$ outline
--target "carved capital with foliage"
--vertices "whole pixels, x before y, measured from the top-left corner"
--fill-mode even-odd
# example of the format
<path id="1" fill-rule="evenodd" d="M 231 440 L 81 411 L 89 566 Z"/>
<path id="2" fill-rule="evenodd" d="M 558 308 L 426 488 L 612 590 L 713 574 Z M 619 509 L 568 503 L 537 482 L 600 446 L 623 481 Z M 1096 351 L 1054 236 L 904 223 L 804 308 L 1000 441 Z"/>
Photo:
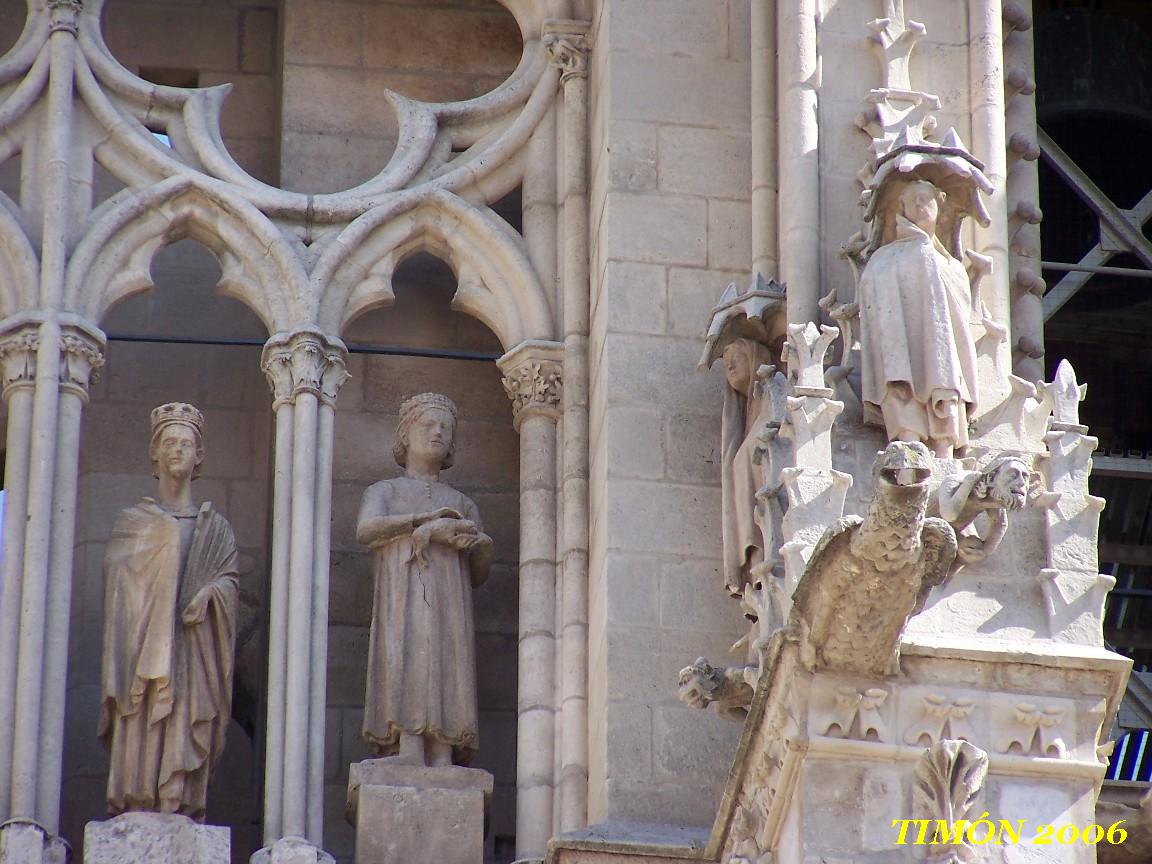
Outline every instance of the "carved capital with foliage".
<path id="1" fill-rule="evenodd" d="M 522 343 L 496 361 L 504 375 L 502 383 L 513 405 L 513 420 L 515 428 L 519 430 L 524 417 L 534 414 L 539 414 L 556 419 L 561 415 L 562 393 L 562 365 L 563 347 L 560 343 L 537 340 L 530 340 Z"/>
<path id="2" fill-rule="evenodd" d="M 264 348 L 261 366 L 268 380 L 274 396 L 274 409 L 282 404 L 292 404 L 301 393 L 310 393 L 329 405 L 334 405 L 340 388 L 350 376 L 346 369 L 347 350 L 341 341 L 314 331 L 294 331 L 275 335 L 269 339 Z"/>

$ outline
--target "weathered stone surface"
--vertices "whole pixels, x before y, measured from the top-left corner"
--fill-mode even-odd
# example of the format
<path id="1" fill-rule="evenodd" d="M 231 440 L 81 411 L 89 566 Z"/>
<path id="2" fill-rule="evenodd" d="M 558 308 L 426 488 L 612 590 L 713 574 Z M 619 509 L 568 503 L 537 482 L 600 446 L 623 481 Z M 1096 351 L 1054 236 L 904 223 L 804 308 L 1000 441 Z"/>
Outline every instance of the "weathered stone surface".
<path id="1" fill-rule="evenodd" d="M 420 860 L 432 860 L 455 864 L 482 864 L 485 811 L 492 794 L 493 778 L 487 772 L 458 766 L 432 767 L 415 766 L 390 758 L 362 761 L 351 768 L 348 791 L 348 817 L 356 826 L 356 864 L 400 864 Z"/>
<path id="2" fill-rule="evenodd" d="M 146 813 L 126 813 L 105 822 L 90 822 L 84 831 L 84 864 L 124 864 L 128 862 L 147 862 L 151 864 L 231 864 L 230 833 L 227 828 L 197 824 L 188 817 L 172 814 Z"/>

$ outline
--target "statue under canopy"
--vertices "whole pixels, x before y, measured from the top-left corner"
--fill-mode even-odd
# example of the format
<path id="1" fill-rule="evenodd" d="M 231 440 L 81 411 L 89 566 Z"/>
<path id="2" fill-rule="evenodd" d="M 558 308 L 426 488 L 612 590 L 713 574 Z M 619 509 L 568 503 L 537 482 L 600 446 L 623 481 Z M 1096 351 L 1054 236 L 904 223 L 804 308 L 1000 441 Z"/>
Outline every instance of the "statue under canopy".
<path id="1" fill-rule="evenodd" d="M 894 217 L 894 237 L 874 252 L 861 274 L 858 293 L 863 359 L 862 391 L 866 418 L 884 423 L 889 440 L 925 442 L 937 456 L 949 456 L 968 444 L 968 422 L 975 409 L 978 396 L 976 346 L 971 324 L 974 310 L 973 294 L 966 269 L 936 237 L 937 226 L 945 195 L 927 180 L 912 180 L 899 189 L 899 210 Z"/>
<path id="2" fill-rule="evenodd" d="M 191 481 L 198 476 L 203 458 L 203 416 L 194 406 L 172 402 L 152 410 L 149 454 L 159 485 L 159 495 L 119 512 L 105 553 L 105 623 L 102 674 L 102 696 L 98 735 L 111 752 L 107 797 L 109 812 L 148 811 L 179 814 L 203 821 L 210 774 L 222 754 L 230 715 L 238 602 L 237 551 L 231 525 L 206 502 L 197 507 L 191 497 Z"/>
<path id="3" fill-rule="evenodd" d="M 439 474 L 453 463 L 457 409 L 445 395 L 427 393 L 412 397 L 401 405 L 393 457 L 406 470 L 403 476 L 373 484 L 365 491 L 358 519 L 357 540 L 372 548 L 375 583 L 363 734 L 370 747 L 380 756 L 398 755 L 403 761 L 431 765 L 466 764 L 477 747 L 477 710 L 472 589 L 487 580 L 492 551 L 492 539 L 484 533 L 477 508 L 467 496 L 439 481 Z"/>
<path id="4" fill-rule="evenodd" d="M 783 339 L 784 287 L 758 276 L 750 287 L 741 293 L 733 282 L 711 314 L 704 353 L 698 368 L 705 369 L 721 358 L 726 380 L 721 427 L 722 526 L 724 583 L 730 594 L 741 597 L 744 585 L 755 581 L 751 570 L 766 560 L 764 526 L 772 521 L 758 513 L 757 496 L 775 467 L 764 465 L 762 434 L 767 423 L 781 418 L 770 416 L 774 407 L 764 394 L 758 374 L 761 368 L 778 360 Z"/>

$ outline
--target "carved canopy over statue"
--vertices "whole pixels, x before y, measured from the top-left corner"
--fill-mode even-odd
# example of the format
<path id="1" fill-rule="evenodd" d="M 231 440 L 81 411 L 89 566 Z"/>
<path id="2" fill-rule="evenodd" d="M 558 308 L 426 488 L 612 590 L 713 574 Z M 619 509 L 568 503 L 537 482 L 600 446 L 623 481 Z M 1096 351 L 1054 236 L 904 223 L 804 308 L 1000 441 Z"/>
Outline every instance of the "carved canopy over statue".
<path id="1" fill-rule="evenodd" d="M 154 474 L 159 480 L 159 494 L 122 511 L 115 520 L 105 555 L 105 620 L 99 736 L 112 753 L 106 798 L 110 812 L 143 811 L 178 813 L 203 821 L 209 777 L 222 752 L 230 716 L 238 599 L 236 546 L 231 526 L 208 502 L 194 506 L 190 486 L 203 461 L 203 417 L 195 407 L 182 403 L 168 403 L 152 411 L 150 455 Z"/>
<path id="2" fill-rule="evenodd" d="M 363 737 L 378 755 L 399 755 L 404 761 L 432 765 L 465 764 L 477 748 L 477 710 L 472 589 L 487 580 L 492 551 L 492 539 L 484 533 L 476 506 L 466 495 L 438 481 L 440 472 L 453 464 L 457 408 L 446 396 L 428 393 L 409 398 L 401 407 L 394 454 L 406 475 L 374 484 L 365 491 L 358 520 L 357 540 L 373 549 L 375 596 L 370 641 Z"/>

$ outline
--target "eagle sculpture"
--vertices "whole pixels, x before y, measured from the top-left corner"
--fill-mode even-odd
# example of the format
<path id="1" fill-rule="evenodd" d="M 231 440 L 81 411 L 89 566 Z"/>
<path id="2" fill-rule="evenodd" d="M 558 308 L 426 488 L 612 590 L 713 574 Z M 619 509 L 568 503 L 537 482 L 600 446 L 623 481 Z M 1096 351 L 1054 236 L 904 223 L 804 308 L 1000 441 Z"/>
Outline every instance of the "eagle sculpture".
<path id="1" fill-rule="evenodd" d="M 958 550 L 954 529 L 943 519 L 926 516 L 935 459 L 923 443 L 897 441 L 878 454 L 873 470 L 874 492 L 866 517 L 846 516 L 828 529 L 816 547 L 793 597 L 792 625 L 799 633 L 807 666 L 877 676 L 898 673 L 898 642 L 909 618 L 921 610 L 931 589 L 946 582 Z"/>

